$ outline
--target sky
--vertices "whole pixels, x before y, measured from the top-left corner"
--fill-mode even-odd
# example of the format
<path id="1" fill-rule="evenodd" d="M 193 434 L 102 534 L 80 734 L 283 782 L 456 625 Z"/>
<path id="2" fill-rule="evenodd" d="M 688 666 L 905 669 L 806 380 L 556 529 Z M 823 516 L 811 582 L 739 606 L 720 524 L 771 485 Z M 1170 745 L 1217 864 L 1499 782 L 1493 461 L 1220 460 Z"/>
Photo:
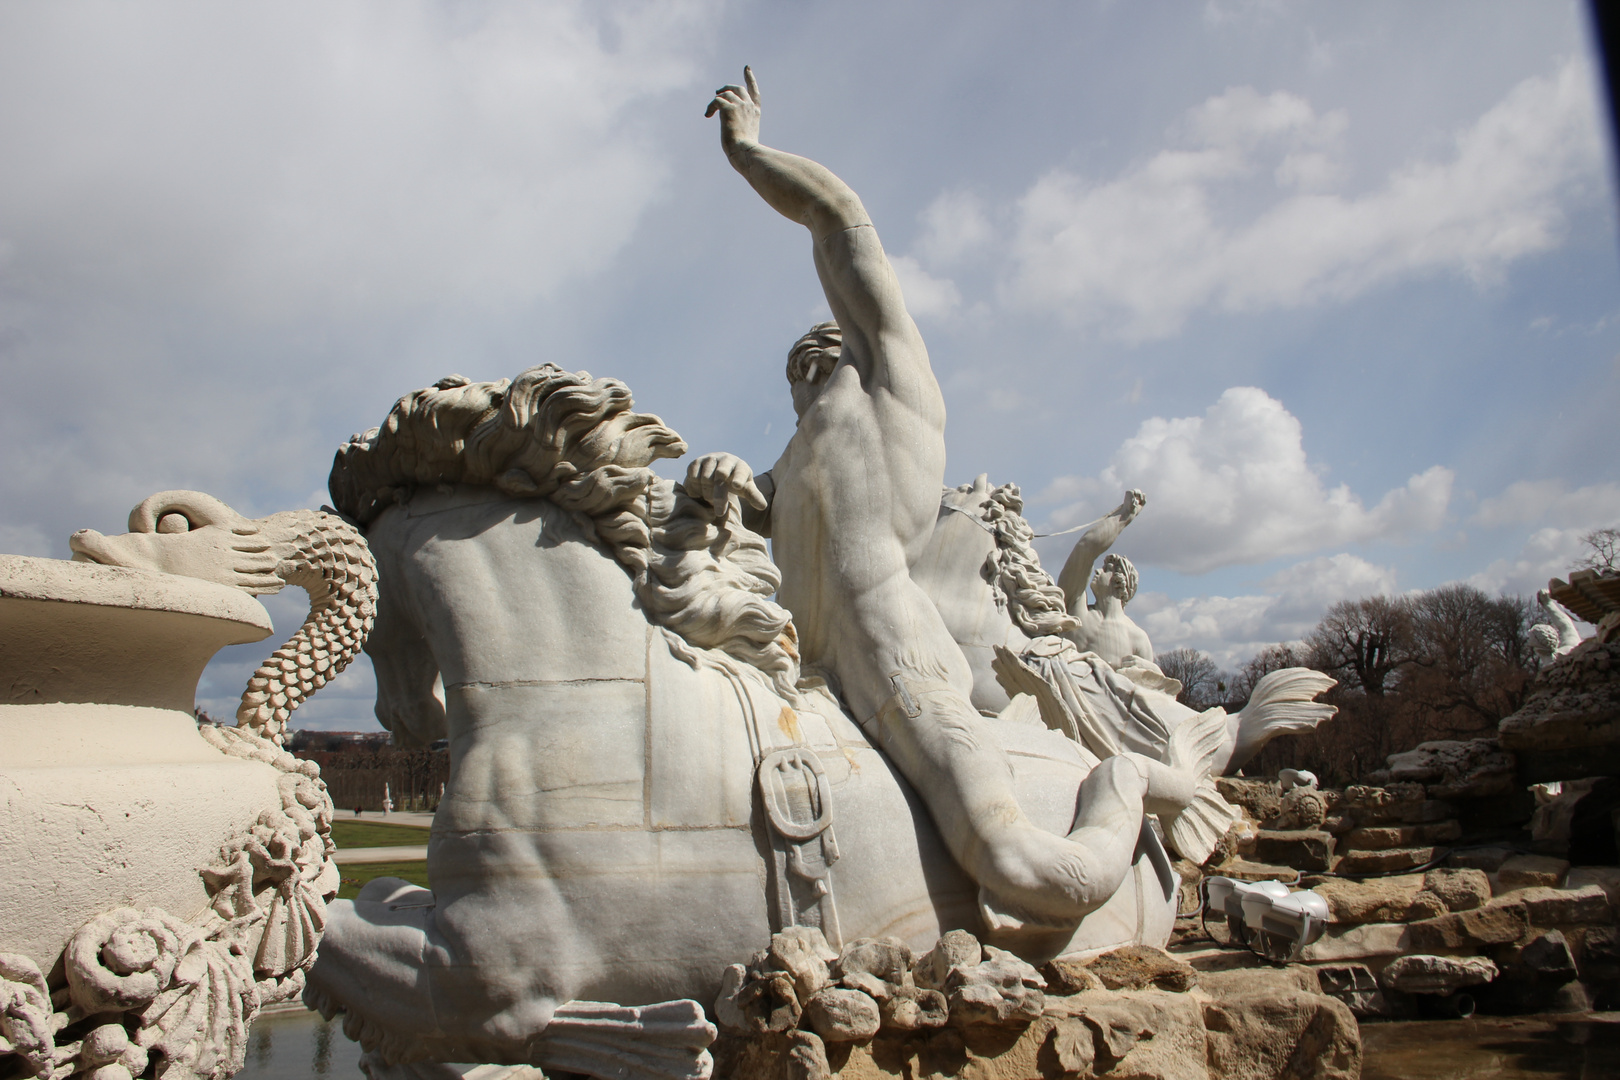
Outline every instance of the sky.
<path id="1" fill-rule="evenodd" d="M 822 161 L 860 193 L 894 261 L 947 401 L 948 483 L 1018 481 L 1040 532 L 1088 523 L 1140 487 L 1148 505 L 1116 545 L 1142 573 L 1132 613 L 1160 651 L 1188 645 L 1233 668 L 1266 644 L 1300 638 L 1334 601 L 1460 582 L 1526 596 L 1574 564 L 1583 531 L 1620 522 L 1611 422 L 1620 404 L 1620 264 L 1610 160 L 1584 8 L 1576 3 L 1078 2 L 632 2 L 24 3 L 0 9 L 0 552 L 62 558 L 72 530 L 122 531 L 130 507 L 157 490 L 195 487 L 253 516 L 323 503 L 332 453 L 349 434 L 379 424 L 395 398 L 451 373 L 493 380 L 545 361 L 623 379 L 699 453 L 727 449 L 767 469 L 793 430 L 784 352 L 800 332 L 826 315 L 803 228 L 774 214 L 726 164 L 706 102 L 751 63 L 763 87 L 763 142 Z M 373 730 L 371 669 L 361 660 L 298 713 L 295 727 Z M 225 650 L 204 675 L 198 704 L 225 717 L 269 643 Z M 281 635 L 297 628 L 305 597 L 295 589 L 266 600 Z M 1055 569 L 1073 538 L 1051 537 L 1039 549 Z"/>

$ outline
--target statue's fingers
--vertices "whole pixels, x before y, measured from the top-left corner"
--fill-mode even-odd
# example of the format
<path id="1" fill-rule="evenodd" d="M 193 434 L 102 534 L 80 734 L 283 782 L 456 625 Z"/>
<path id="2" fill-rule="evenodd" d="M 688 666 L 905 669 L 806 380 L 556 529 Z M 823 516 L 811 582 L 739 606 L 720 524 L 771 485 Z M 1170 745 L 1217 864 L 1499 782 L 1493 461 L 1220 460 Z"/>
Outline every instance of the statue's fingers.
<path id="1" fill-rule="evenodd" d="M 749 96 L 753 103 L 757 105 L 761 103 L 761 97 L 757 80 L 750 66 L 745 65 L 744 74 L 746 86 Z"/>
<path id="2" fill-rule="evenodd" d="M 721 103 L 717 97 L 711 101 L 706 109 L 704 116 L 707 118 L 711 117 L 721 108 Z"/>
<path id="3" fill-rule="evenodd" d="M 768 501 L 753 480 L 749 479 L 735 490 L 754 508 L 762 511 L 768 509 L 769 505 Z"/>

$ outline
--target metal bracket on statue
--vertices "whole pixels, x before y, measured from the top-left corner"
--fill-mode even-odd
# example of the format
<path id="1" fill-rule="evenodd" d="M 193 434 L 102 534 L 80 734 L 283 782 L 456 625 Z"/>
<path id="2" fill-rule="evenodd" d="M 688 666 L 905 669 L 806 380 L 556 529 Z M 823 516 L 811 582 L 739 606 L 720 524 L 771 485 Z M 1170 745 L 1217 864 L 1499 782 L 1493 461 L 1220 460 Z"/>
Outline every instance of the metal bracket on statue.
<path id="1" fill-rule="evenodd" d="M 829 867 L 840 857 L 833 829 L 832 786 L 819 757 L 809 748 L 795 747 L 772 752 L 761 760 L 755 777 L 773 837 L 778 898 L 777 922 L 782 926 L 815 923 L 835 946 L 840 936 Z M 807 910 L 801 911 L 794 899 L 792 877 L 808 884 L 812 895 Z M 789 791 L 789 773 L 797 779 L 798 799 Z"/>

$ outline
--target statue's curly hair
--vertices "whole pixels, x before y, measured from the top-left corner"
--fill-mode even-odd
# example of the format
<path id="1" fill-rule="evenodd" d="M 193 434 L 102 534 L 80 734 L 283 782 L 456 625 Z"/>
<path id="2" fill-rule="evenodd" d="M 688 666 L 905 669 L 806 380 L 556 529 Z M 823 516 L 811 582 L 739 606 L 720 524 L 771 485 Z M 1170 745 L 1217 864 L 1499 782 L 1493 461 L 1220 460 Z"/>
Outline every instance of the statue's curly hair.
<path id="1" fill-rule="evenodd" d="M 1068 614 L 1064 593 L 1041 565 L 1031 543 L 1033 531 L 1021 514 L 1023 503 L 1019 486 L 1014 482 L 994 488 L 981 508 L 980 516 L 989 526 L 997 544 L 987 558 L 981 572 L 995 592 L 997 601 L 1024 633 L 1031 637 L 1060 634 L 1075 628 L 1079 622 Z"/>
<path id="2" fill-rule="evenodd" d="M 516 497 L 543 497 L 577 516 L 632 575 L 636 594 L 650 618 L 698 648 L 721 651 L 766 673 L 785 694 L 793 691 L 799 672 L 795 633 L 789 613 L 771 599 L 780 584 L 779 572 L 768 556 L 763 538 L 648 469 L 612 465 L 611 448 L 592 449 L 588 437 L 603 421 L 634 406 L 626 384 L 546 364 L 526 370 L 514 379 L 477 383 L 455 375 L 401 398 L 380 427 L 353 437 L 337 452 L 328 486 L 337 510 L 363 527 L 421 485 L 457 484 L 490 485 Z"/>

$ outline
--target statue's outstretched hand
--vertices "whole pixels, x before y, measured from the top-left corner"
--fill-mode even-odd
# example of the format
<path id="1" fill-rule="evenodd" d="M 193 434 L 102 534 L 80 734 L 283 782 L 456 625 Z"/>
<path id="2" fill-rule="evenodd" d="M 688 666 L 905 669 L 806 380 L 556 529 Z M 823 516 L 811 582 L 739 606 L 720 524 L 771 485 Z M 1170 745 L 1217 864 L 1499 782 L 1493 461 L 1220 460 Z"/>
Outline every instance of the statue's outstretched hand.
<path id="1" fill-rule="evenodd" d="M 720 113 L 722 145 L 728 156 L 737 150 L 758 144 L 760 127 L 761 100 L 757 81 L 750 67 L 744 67 L 745 87 L 730 85 L 722 87 L 708 105 L 705 117 Z"/>
<path id="2" fill-rule="evenodd" d="M 723 508 L 734 493 L 755 508 L 762 511 L 769 508 L 769 501 L 756 483 L 751 467 L 736 455 L 722 452 L 708 454 L 698 458 L 691 463 L 684 486 L 689 495 L 697 499 L 705 499 L 718 509 Z"/>
<path id="3" fill-rule="evenodd" d="M 1145 495 L 1141 490 L 1131 489 L 1126 492 L 1124 499 L 1116 512 L 1127 524 L 1136 516 L 1145 505 L 1146 500 Z"/>

